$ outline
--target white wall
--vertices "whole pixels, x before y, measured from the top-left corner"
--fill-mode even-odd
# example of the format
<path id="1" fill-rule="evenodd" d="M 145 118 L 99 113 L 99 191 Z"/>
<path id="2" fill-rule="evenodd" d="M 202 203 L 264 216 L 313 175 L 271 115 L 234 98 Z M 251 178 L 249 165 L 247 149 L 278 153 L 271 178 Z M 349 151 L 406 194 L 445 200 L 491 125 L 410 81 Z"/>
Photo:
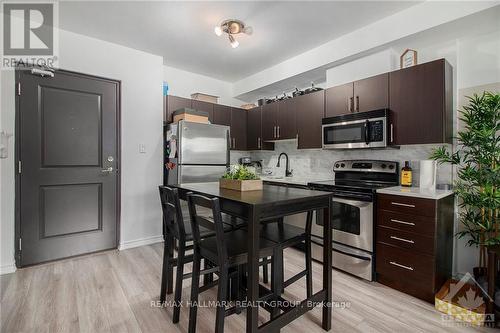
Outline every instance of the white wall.
<path id="1" fill-rule="evenodd" d="M 198 92 L 216 96 L 220 96 L 218 102 L 220 104 L 238 107 L 246 103 L 233 97 L 233 92 L 231 83 L 206 76 L 186 71 L 172 67 L 164 66 L 163 69 L 163 80 L 169 84 L 169 95 L 173 95 L 181 97 L 190 98 L 192 94 Z"/>
<path id="2" fill-rule="evenodd" d="M 121 80 L 122 152 L 121 179 L 122 188 L 121 199 L 121 216 L 120 239 L 121 247 L 128 247 L 161 240 L 161 211 L 156 187 L 162 183 L 162 126 L 163 122 L 162 99 L 163 61 L 162 57 L 139 51 L 70 32 L 60 31 L 59 40 L 59 68 Z M 2 253 L 0 266 L 12 264 L 14 244 L 14 186 L 14 170 L 12 156 L 9 160 L 2 160 L 2 184 L 1 245 Z M 5 71 L 2 75 L 2 127 L 10 131 L 14 130 L 14 77 L 4 77 Z M 146 144 L 146 154 L 139 154 L 139 143 Z"/>

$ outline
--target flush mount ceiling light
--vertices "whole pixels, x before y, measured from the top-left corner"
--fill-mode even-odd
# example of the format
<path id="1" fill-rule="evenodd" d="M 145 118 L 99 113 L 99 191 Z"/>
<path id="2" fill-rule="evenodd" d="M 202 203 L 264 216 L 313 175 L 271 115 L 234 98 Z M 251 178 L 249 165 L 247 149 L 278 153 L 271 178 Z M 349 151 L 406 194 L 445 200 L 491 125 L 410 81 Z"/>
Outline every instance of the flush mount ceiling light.
<path id="1" fill-rule="evenodd" d="M 219 25 L 214 28 L 214 31 L 217 36 L 221 36 L 225 32 L 228 36 L 228 38 L 232 47 L 235 48 L 239 46 L 239 42 L 233 36 L 242 33 L 249 35 L 251 35 L 254 30 L 250 27 L 245 25 L 245 23 L 239 20 L 234 19 L 230 19 L 224 21 Z"/>

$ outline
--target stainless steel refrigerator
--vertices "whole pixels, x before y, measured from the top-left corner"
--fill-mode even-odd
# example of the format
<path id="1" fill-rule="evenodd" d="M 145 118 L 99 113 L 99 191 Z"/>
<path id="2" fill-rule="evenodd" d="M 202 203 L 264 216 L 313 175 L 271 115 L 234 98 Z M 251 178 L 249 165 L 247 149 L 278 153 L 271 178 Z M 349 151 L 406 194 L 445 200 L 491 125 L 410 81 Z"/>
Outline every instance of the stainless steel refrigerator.
<path id="1" fill-rule="evenodd" d="M 180 121 L 179 123 L 167 125 L 166 139 L 167 141 L 167 152 L 171 157 L 166 157 L 167 179 L 167 184 L 191 183 L 202 182 L 210 182 L 217 181 L 224 173 L 229 164 L 229 149 L 230 131 L 228 126 Z M 176 152 L 172 154 L 172 140 L 175 140 Z"/>

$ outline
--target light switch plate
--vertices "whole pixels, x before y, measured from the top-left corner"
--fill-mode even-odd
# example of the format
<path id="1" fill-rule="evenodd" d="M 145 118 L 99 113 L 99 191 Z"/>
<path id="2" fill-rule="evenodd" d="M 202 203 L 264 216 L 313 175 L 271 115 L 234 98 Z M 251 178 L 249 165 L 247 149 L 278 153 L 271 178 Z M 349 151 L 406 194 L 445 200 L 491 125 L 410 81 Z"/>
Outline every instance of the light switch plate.
<path id="1" fill-rule="evenodd" d="M 142 153 L 146 153 L 146 148 L 145 144 L 140 144 L 139 147 L 139 152 Z"/>

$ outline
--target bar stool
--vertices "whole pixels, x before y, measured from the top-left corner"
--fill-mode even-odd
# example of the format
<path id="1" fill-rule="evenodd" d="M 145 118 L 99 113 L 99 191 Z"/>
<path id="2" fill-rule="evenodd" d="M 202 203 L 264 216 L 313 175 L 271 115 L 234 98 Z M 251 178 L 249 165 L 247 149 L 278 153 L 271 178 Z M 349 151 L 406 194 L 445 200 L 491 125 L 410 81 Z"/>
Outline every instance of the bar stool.
<path id="1" fill-rule="evenodd" d="M 174 297 L 175 301 L 173 316 L 173 323 L 178 323 L 180 314 L 180 305 L 183 279 L 190 278 L 192 273 L 184 274 L 184 264 L 191 262 L 193 259 L 193 255 L 185 255 L 186 251 L 192 249 L 192 245 L 187 246 L 187 242 L 193 241 L 193 234 L 189 219 L 184 220 L 177 189 L 164 186 L 159 186 L 159 190 L 163 214 L 163 226 L 165 234 L 160 300 L 163 304 L 166 298 L 166 293 L 171 294 L 173 287 L 173 267 L 177 266 L 175 293 Z M 200 227 L 198 231 L 200 239 L 215 236 L 215 231 Z M 178 241 L 177 257 L 173 258 L 174 240 Z M 222 227 L 224 231 L 232 230 L 232 225 L 223 223 Z M 206 267 L 210 266 L 206 259 L 203 264 Z M 213 282 L 212 279 L 206 279 L 207 284 Z"/>
<path id="2" fill-rule="evenodd" d="M 283 223 L 283 219 L 269 223 L 263 224 L 261 231 L 261 237 L 272 241 L 278 244 L 281 253 L 279 257 L 283 260 L 283 253 L 284 249 L 304 243 L 305 245 L 305 269 L 293 276 L 287 280 L 282 282 L 282 292 L 284 292 L 285 288 L 305 276 L 306 278 L 306 289 L 307 297 L 311 297 L 313 292 L 312 283 L 312 276 L 311 237 L 312 219 L 313 211 L 307 212 L 305 230 L 295 226 Z M 284 265 L 283 261 L 280 265 L 281 273 L 281 278 L 284 278 Z"/>
<path id="3" fill-rule="evenodd" d="M 224 232 L 219 202 L 219 198 L 209 198 L 199 195 L 189 194 L 187 195 L 194 240 L 194 249 L 190 315 L 188 333 L 196 333 L 197 306 L 199 291 L 199 282 L 200 274 L 212 273 L 214 269 L 218 272 L 219 280 L 217 298 L 216 321 L 215 333 L 222 333 L 224 329 L 224 318 L 239 311 L 237 306 L 228 309 L 224 308 L 228 292 L 227 287 L 231 268 L 236 268 L 236 274 L 241 275 L 241 267 L 248 263 L 247 250 L 248 232 L 242 228 L 228 232 Z M 259 242 L 259 258 L 276 257 L 281 249 L 274 242 L 261 238 Z M 203 207 L 211 209 L 213 213 L 212 220 L 197 214 L 197 207 Z M 200 263 L 202 258 L 206 258 L 217 266 L 207 270 L 200 271 Z M 201 239 L 201 228 L 210 229 L 215 229 L 215 237 Z M 275 290 L 281 290 L 281 286 L 277 280 L 273 286 Z M 276 268 L 279 263 L 273 261 L 273 264 Z M 234 289 L 241 290 L 240 285 Z"/>

